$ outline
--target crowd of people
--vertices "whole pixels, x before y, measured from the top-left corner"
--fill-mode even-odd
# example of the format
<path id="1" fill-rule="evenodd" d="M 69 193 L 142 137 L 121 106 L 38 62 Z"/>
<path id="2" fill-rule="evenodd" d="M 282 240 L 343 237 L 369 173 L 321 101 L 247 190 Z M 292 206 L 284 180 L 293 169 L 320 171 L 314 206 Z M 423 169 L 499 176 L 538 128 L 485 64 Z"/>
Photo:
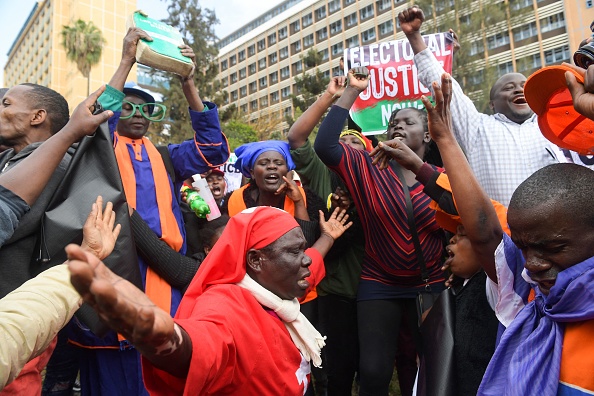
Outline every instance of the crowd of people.
<path id="1" fill-rule="evenodd" d="M 407 108 L 395 110 L 387 123 L 386 140 L 375 144 L 349 120 L 349 110 L 370 82 L 367 68 L 353 66 L 345 76 L 333 76 L 325 92 L 292 124 L 285 141 L 250 142 L 236 149 L 236 167 L 247 181 L 241 188 L 229 192 L 221 166 L 229 157 L 229 146 L 220 126 L 216 104 L 201 100 L 192 75 L 180 79 L 195 136 L 186 142 L 157 148 L 146 136 L 150 123 L 162 120 L 166 111 L 149 92 L 127 80 L 135 60 L 137 42 L 152 39 L 141 29 L 130 28 L 124 39 L 121 62 L 111 80 L 70 112 L 63 96 L 47 87 L 26 83 L 0 91 L 0 318 L 0 395 L 70 395 L 77 379 L 83 395 L 237 394 L 242 395 L 387 395 L 396 368 L 401 395 L 594 395 L 594 248 L 593 171 L 586 166 L 567 162 L 578 155 L 544 138 L 532 98 L 547 102 L 545 90 L 519 73 L 508 73 L 497 79 L 490 92 L 491 115 L 479 113 L 459 85 L 443 68 L 422 39 L 423 10 L 414 5 L 397 16 L 412 49 L 420 82 L 430 90 L 434 101 L 421 97 L 425 109 Z M 88 214 L 77 239 L 65 247 L 67 261 L 47 269 L 36 257 L 45 214 L 68 172 L 79 143 L 107 123 L 116 169 L 101 169 L 99 173 L 116 172 L 123 203 L 104 202 L 105 186 L 90 179 L 82 196 L 96 199 L 82 204 Z M 594 67 L 563 66 L 565 104 L 594 124 Z M 183 185 L 191 187 L 194 175 L 205 177 L 222 216 L 211 221 L 200 217 L 187 205 Z M 77 312 L 84 302 L 110 330 L 100 331 Z M 138 258 L 112 264 L 109 259 L 125 248 Z M 180 47 L 181 54 L 194 60 L 193 50 L 188 45 Z M 117 243 L 125 232 L 131 233 L 133 244 Z M 123 266 L 139 278 L 117 274 Z M 309 137 L 321 121 L 314 142 Z"/>

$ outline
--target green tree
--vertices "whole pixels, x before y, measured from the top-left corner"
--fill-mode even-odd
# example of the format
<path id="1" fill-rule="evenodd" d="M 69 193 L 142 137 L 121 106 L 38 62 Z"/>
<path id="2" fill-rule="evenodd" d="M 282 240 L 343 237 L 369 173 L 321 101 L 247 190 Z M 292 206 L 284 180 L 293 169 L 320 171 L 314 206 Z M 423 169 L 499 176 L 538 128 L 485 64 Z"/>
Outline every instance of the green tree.
<path id="1" fill-rule="evenodd" d="M 460 49 L 456 52 L 452 69 L 453 76 L 459 83 L 464 91 L 473 101 L 477 109 L 482 112 L 489 112 L 489 98 L 490 88 L 499 77 L 501 73 L 499 69 L 500 64 L 491 60 L 489 56 L 502 51 L 501 47 L 490 50 L 488 46 L 488 37 L 497 32 L 508 35 L 510 42 L 513 42 L 513 33 L 511 27 L 529 12 L 533 11 L 531 7 L 524 7 L 519 4 L 525 3 L 518 0 L 501 2 L 489 0 L 420 0 L 417 3 L 423 10 L 426 17 L 423 34 L 446 32 L 451 28 L 457 33 Z"/>
<path id="2" fill-rule="evenodd" d="M 300 115 L 310 106 L 316 101 L 318 96 L 325 91 L 329 82 L 329 78 L 324 76 L 324 73 L 319 70 L 318 66 L 322 63 L 322 54 L 312 48 L 306 54 L 301 56 L 301 60 L 303 65 L 303 72 L 300 76 L 295 77 L 295 84 L 297 88 L 297 94 L 292 94 L 291 96 L 294 112 L 294 118 L 288 114 L 284 120 L 291 126 Z"/>
<path id="3" fill-rule="evenodd" d="M 228 140 L 231 152 L 233 151 L 238 147 L 245 143 L 257 141 L 258 139 L 258 134 L 255 127 L 238 119 L 233 119 L 225 124 L 223 128 Z"/>
<path id="4" fill-rule="evenodd" d="M 61 31 L 62 42 L 61 43 L 66 52 L 67 59 L 75 63 L 78 69 L 87 80 L 87 97 L 90 93 L 90 73 L 92 66 L 98 64 L 101 58 L 103 46 L 106 42 L 100 29 L 95 26 L 92 22 L 87 22 L 79 19 L 71 25 L 64 25 Z"/>
<path id="5" fill-rule="evenodd" d="M 169 16 L 162 21 L 179 30 L 187 44 L 193 49 L 195 54 L 196 70 L 194 77 L 195 84 L 199 88 L 201 99 L 211 101 L 219 105 L 223 102 L 226 92 L 222 90 L 220 82 L 214 78 L 219 74 L 216 59 L 219 50 L 213 44 L 218 39 L 214 31 L 214 26 L 219 23 L 213 10 L 201 8 L 198 0 L 170 0 L 168 7 Z M 178 76 L 166 72 L 169 83 L 169 88 L 164 88 L 160 91 L 164 96 L 164 103 L 168 109 L 168 121 L 163 121 L 169 125 L 167 140 L 174 144 L 193 137 L 193 132 L 187 109 L 188 105 L 182 90 Z"/>

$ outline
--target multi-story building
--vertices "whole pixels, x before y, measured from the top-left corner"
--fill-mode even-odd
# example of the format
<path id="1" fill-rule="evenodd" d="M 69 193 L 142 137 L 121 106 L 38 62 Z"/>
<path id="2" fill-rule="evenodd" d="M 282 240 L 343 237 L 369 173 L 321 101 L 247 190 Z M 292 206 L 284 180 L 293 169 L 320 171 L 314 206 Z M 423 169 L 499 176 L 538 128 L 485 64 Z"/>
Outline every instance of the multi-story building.
<path id="1" fill-rule="evenodd" d="M 403 0 L 287 0 L 280 4 L 221 40 L 219 46 L 219 78 L 229 94 L 227 105 L 234 104 L 253 119 L 266 114 L 288 115 L 293 112 L 290 94 L 296 92 L 295 77 L 302 74 L 304 66 L 301 57 L 312 48 L 321 53 L 324 63 L 318 68 L 327 76 L 339 73 L 339 60 L 345 49 L 378 42 L 405 38 L 398 28 L 397 14 L 412 4 Z M 491 66 L 496 65 L 499 75 L 512 71 L 528 72 L 535 68 L 570 60 L 581 40 L 592 34 L 588 28 L 594 17 L 593 0 L 513 0 L 509 6 L 519 9 L 530 7 L 524 16 L 489 27 L 486 39 L 488 51 L 484 49 L 483 40 L 477 39 L 469 51 L 486 56 L 478 56 L 477 71 L 488 60 Z M 433 8 L 438 19 L 455 0 L 435 0 Z M 471 15 L 461 12 L 461 23 Z M 505 6 L 504 0 L 488 0 L 495 2 Z M 429 19 L 434 18 L 430 10 Z"/>
<path id="2" fill-rule="evenodd" d="M 108 82 L 120 63 L 123 38 L 126 32 L 126 18 L 137 9 L 136 0 L 106 0 L 99 2 L 91 0 L 43 0 L 36 3 L 9 51 L 7 62 L 4 69 L 4 86 L 8 87 L 25 82 L 37 83 L 51 88 L 61 93 L 68 101 L 71 110 L 87 96 L 87 81 L 78 70 L 74 62 L 67 60 L 60 33 L 64 25 L 70 25 L 77 20 L 92 21 L 101 31 L 106 41 L 99 64 L 92 67 L 90 74 L 90 86 L 91 91 Z M 136 75 L 136 67 L 131 72 L 132 76 Z"/>

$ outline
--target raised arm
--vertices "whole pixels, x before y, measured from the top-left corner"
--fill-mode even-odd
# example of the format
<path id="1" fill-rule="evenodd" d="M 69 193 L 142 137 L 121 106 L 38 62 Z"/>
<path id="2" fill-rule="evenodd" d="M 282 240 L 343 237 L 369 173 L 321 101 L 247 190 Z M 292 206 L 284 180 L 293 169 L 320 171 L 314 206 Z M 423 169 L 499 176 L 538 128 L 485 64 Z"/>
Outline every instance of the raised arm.
<path id="1" fill-rule="evenodd" d="M 344 90 L 345 76 L 338 76 L 332 78 L 326 90 L 295 122 L 291 127 L 287 136 L 290 147 L 293 150 L 302 147 L 306 142 L 311 133 L 322 117 L 337 97 L 340 97 Z"/>
<path id="2" fill-rule="evenodd" d="M 314 146 L 316 153 L 325 164 L 331 166 L 337 166 L 342 157 L 344 149 L 339 142 L 340 132 L 348 115 L 348 111 L 354 103 L 361 92 L 368 87 L 369 73 L 366 67 L 358 67 L 350 70 L 348 74 L 348 85 L 336 103 L 332 108 L 322 123 L 318 132 Z"/>
<path id="3" fill-rule="evenodd" d="M 95 103 L 106 87 L 102 86 L 76 107 L 68 123 L 59 132 L 52 136 L 30 155 L 20 163 L 8 171 L 0 175 L 0 185 L 22 198 L 28 205 L 32 205 L 40 195 L 70 146 L 85 136 L 93 134 L 99 125 L 107 120 L 113 114 L 110 110 L 96 115 L 92 114 Z"/>
<path id="4" fill-rule="evenodd" d="M 194 64 L 194 68 L 191 74 L 187 78 L 181 77 L 182 85 L 182 89 L 185 96 L 189 104 L 190 109 L 199 112 L 204 111 L 204 105 L 200 97 L 197 89 L 194 82 L 195 62 L 195 55 L 193 49 L 188 45 L 184 44 L 184 45 L 180 47 L 181 53 L 184 56 L 191 58 Z"/>
<path id="5" fill-rule="evenodd" d="M 128 29 L 128 31 L 123 41 L 122 56 L 119 66 L 109 82 L 110 86 L 120 91 L 123 91 L 124 85 L 133 66 L 136 62 L 136 55 L 137 45 L 140 39 L 144 39 L 148 41 L 152 41 L 152 38 L 145 32 L 141 29 L 132 27 Z"/>
<path id="6" fill-rule="evenodd" d="M 444 74 L 441 79 L 441 88 L 437 82 L 432 83 L 435 94 L 435 106 L 425 97 L 421 98 L 427 109 L 429 118 L 429 130 L 432 138 L 438 146 L 448 175 L 462 223 L 472 244 L 473 249 L 477 254 L 486 273 L 493 281 L 497 282 L 494 253 L 502 238 L 503 232 L 496 213 L 489 198 L 480 186 L 452 132 L 450 106 L 452 91 L 452 81 L 450 74 Z"/>

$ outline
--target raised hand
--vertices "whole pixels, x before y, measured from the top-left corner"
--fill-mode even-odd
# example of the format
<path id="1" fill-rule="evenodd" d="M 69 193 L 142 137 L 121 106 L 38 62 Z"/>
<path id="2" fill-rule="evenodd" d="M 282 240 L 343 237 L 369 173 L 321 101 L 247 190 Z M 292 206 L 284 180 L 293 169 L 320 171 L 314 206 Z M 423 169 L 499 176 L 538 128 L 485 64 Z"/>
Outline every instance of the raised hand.
<path id="1" fill-rule="evenodd" d="M 88 97 L 75 108 L 69 121 L 63 129 L 67 133 L 71 133 L 74 137 L 75 141 L 79 140 L 84 136 L 93 134 L 100 125 L 108 120 L 113 114 L 113 112 L 108 110 L 95 115 L 92 114 L 95 110 L 95 104 L 105 89 L 105 84 Z"/>
<path id="2" fill-rule="evenodd" d="M 403 33 L 408 36 L 416 33 L 420 33 L 420 29 L 425 19 L 423 11 L 417 6 L 414 6 L 402 11 L 398 14 L 398 18 L 400 23 L 400 27 Z"/>
<path id="3" fill-rule="evenodd" d="M 297 185 L 294 180 L 290 179 L 285 176 L 282 177 L 285 183 L 280 186 L 274 194 L 277 195 L 284 193 L 295 203 L 303 201 L 303 197 Z"/>
<path id="4" fill-rule="evenodd" d="M 337 98 L 341 96 L 344 91 L 346 78 L 343 76 L 334 76 L 330 81 L 326 90 L 327 92 L 333 96 L 333 98 Z"/>
<path id="5" fill-rule="evenodd" d="M 196 66 L 195 58 L 196 58 L 195 54 L 193 50 L 189 45 L 185 44 L 184 44 L 179 47 L 182 55 L 187 57 L 191 59 L 194 66 L 190 75 L 186 77 L 181 77 L 183 81 L 192 80 L 195 72 Z"/>
<path id="6" fill-rule="evenodd" d="M 101 196 L 98 196 L 95 203 L 92 205 L 92 209 L 83 227 L 83 240 L 81 244 L 82 248 L 92 253 L 101 260 L 108 256 L 112 252 L 121 229 L 120 223 L 114 227 L 116 215 L 112 209 L 114 205 L 110 202 L 107 203 L 103 212 L 103 200 Z"/>
<path id="7" fill-rule="evenodd" d="M 369 70 L 365 67 L 356 67 L 349 70 L 348 75 L 348 87 L 353 88 L 360 92 L 364 91 L 368 87 L 369 79 Z"/>
<path id="8" fill-rule="evenodd" d="M 379 143 L 377 147 L 374 148 L 370 154 L 373 158 L 372 164 L 378 166 L 381 170 L 386 169 L 389 165 L 389 160 L 392 158 L 398 162 L 403 167 L 416 173 L 423 164 L 423 160 L 413 151 L 398 138 L 396 138 L 391 140 Z"/>
<path id="9" fill-rule="evenodd" d="M 125 36 L 123 41 L 122 56 L 122 61 L 126 61 L 132 64 L 136 62 L 136 53 L 138 41 L 141 39 L 144 39 L 148 41 L 154 41 L 143 29 L 132 27 L 128 29 L 126 36 Z"/>
<path id="10" fill-rule="evenodd" d="M 443 140 L 453 139 L 450 105 L 452 93 L 452 81 L 451 77 L 448 73 L 444 73 L 441 78 L 441 87 L 437 82 L 433 82 L 435 106 L 431 103 L 427 97 L 423 96 L 421 98 L 427 110 L 428 116 L 428 125 L 431 138 L 438 144 Z"/>
<path id="11" fill-rule="evenodd" d="M 331 196 L 331 203 L 332 207 L 347 211 L 352 204 L 352 200 L 350 194 L 342 189 L 341 187 L 337 187 L 335 191 Z"/>
<path id="12" fill-rule="evenodd" d="M 335 240 L 341 236 L 346 230 L 352 226 L 352 221 L 347 223 L 349 216 L 344 209 L 340 209 L 337 207 L 333 212 L 327 222 L 324 218 L 323 211 L 320 211 L 320 217 L 319 222 L 320 226 L 321 234 L 326 235 L 330 237 Z"/>
<path id="13" fill-rule="evenodd" d="M 95 309 L 101 318 L 113 329 L 124 336 L 137 347 L 145 347 L 140 351 L 155 349 L 165 343 L 174 335 L 174 322 L 170 315 L 156 306 L 144 293 L 131 283 L 113 273 L 96 257 L 90 253 L 84 251 L 79 245 L 68 245 L 66 249 L 69 269 L 71 273 L 71 281 L 74 287 L 88 304 Z"/>
<path id="14" fill-rule="evenodd" d="M 581 69 L 576 66 L 572 66 L 573 69 L 584 78 L 584 84 L 580 83 L 573 73 L 569 71 L 565 72 L 566 81 L 573 100 L 574 108 L 581 114 L 590 119 L 594 120 L 594 67 L 590 66 L 587 70 Z"/>

